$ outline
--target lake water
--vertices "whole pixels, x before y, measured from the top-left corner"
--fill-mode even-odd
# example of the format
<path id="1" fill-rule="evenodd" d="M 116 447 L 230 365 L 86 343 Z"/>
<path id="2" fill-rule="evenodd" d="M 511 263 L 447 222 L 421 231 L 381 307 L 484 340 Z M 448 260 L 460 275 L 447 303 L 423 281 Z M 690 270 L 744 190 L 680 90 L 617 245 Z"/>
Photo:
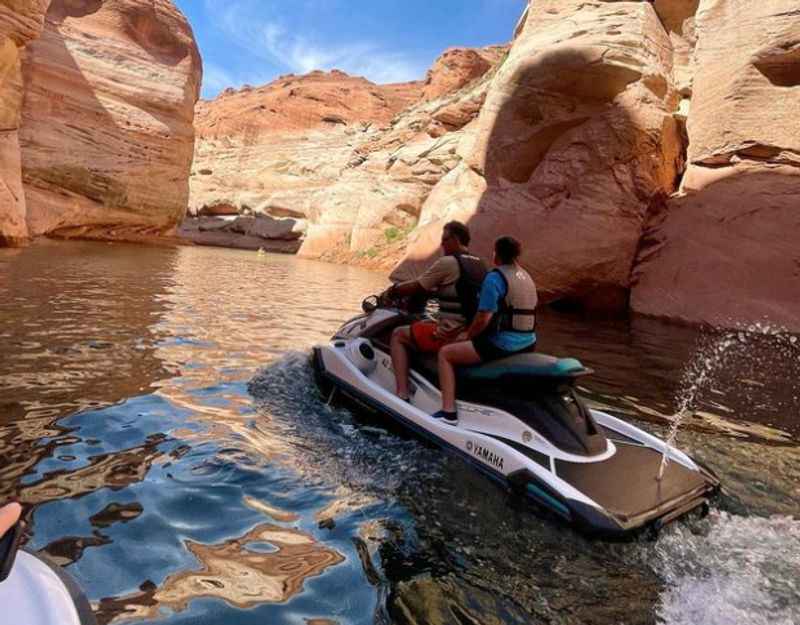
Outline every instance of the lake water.
<path id="1" fill-rule="evenodd" d="M 205 248 L 167 248 L 44 241 L 24 250 L 0 250 L 0 500 L 16 498 L 25 504 L 31 529 L 28 547 L 42 550 L 70 571 L 87 592 L 101 622 L 216 625 L 277 624 L 317 625 L 382 623 L 735 624 L 797 624 L 800 620 L 800 350 L 797 338 L 761 323 L 738 332 L 706 333 L 651 321 L 590 321 L 575 315 L 543 313 L 539 327 L 541 351 L 578 357 L 597 372 L 581 386 L 588 400 L 663 436 L 682 401 L 690 408 L 677 444 L 711 466 L 722 478 L 726 490 L 708 519 L 672 525 L 657 542 L 611 543 L 592 541 L 509 500 L 504 492 L 459 461 L 341 406 L 327 406 L 313 386 L 308 351 L 358 310 L 361 299 L 385 286 L 384 275 L 281 256 Z"/>

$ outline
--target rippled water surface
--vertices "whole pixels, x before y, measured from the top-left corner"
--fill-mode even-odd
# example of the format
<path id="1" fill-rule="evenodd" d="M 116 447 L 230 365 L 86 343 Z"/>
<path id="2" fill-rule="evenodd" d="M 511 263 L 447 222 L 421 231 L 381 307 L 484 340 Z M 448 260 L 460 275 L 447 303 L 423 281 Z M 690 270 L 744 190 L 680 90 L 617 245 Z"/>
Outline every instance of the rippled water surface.
<path id="1" fill-rule="evenodd" d="M 793 624 L 800 622 L 800 347 L 796 338 L 766 324 L 715 335 L 651 322 L 587 321 L 579 317 L 546 312 L 540 325 L 542 351 L 577 356 L 598 372 L 582 388 L 589 400 L 664 436 L 677 409 L 686 408 L 677 443 L 713 467 L 725 483 L 725 493 L 708 519 L 673 525 L 658 542 L 613 544 L 589 540 L 510 501 L 506 494 L 461 463 L 387 426 L 318 397 L 307 361 L 308 349 L 356 311 L 362 297 L 386 284 L 383 275 L 286 257 L 225 250 L 43 242 L 23 250 L 0 250 L 0 499 L 17 498 L 25 504 L 32 528 L 28 546 L 46 552 L 74 575 L 89 594 L 101 622 L 178 624 L 535 623 Z"/>

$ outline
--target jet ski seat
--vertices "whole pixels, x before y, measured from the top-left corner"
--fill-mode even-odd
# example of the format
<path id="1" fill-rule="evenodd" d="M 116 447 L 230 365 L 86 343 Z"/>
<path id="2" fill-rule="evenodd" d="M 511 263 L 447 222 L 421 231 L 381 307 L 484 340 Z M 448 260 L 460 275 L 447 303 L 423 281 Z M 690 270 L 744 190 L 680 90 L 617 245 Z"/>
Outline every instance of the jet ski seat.
<path id="1" fill-rule="evenodd" d="M 458 367 L 457 372 L 459 380 L 466 382 L 515 382 L 536 380 L 555 383 L 569 381 L 594 372 L 574 358 L 559 358 L 545 354 L 525 352 L 501 359 L 469 367 Z M 413 353 L 411 363 L 412 367 L 438 386 L 438 367 L 436 355 Z"/>
<path id="2" fill-rule="evenodd" d="M 570 379 L 593 373 L 590 369 L 583 366 L 581 362 L 573 358 L 559 358 L 539 353 L 521 353 L 502 359 L 485 363 L 472 367 L 466 367 L 459 371 L 459 377 L 465 380 L 484 381 L 492 381 L 510 378 L 529 378 Z"/>

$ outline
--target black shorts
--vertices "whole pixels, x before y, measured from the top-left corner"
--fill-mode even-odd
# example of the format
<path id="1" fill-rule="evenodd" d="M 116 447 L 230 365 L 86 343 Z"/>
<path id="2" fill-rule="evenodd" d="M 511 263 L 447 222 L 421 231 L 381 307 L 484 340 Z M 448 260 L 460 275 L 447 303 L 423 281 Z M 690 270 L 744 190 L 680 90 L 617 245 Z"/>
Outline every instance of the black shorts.
<path id="1" fill-rule="evenodd" d="M 531 351 L 533 346 L 525 348 L 521 350 L 513 351 L 507 351 L 495 345 L 490 339 L 488 334 L 482 334 L 472 339 L 473 347 L 480 357 L 482 362 L 494 361 L 508 357 L 518 353 L 527 352 Z"/>

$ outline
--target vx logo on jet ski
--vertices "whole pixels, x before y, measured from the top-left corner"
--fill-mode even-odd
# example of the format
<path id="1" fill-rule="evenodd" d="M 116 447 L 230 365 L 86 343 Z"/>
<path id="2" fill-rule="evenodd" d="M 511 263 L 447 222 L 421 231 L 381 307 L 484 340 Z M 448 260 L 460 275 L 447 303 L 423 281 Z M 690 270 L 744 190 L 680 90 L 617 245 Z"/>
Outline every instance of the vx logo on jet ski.
<path id="1" fill-rule="evenodd" d="M 478 458 L 500 470 L 503 470 L 504 464 L 504 458 L 501 456 L 478 444 L 471 441 L 467 441 L 466 446 L 467 451 Z"/>

